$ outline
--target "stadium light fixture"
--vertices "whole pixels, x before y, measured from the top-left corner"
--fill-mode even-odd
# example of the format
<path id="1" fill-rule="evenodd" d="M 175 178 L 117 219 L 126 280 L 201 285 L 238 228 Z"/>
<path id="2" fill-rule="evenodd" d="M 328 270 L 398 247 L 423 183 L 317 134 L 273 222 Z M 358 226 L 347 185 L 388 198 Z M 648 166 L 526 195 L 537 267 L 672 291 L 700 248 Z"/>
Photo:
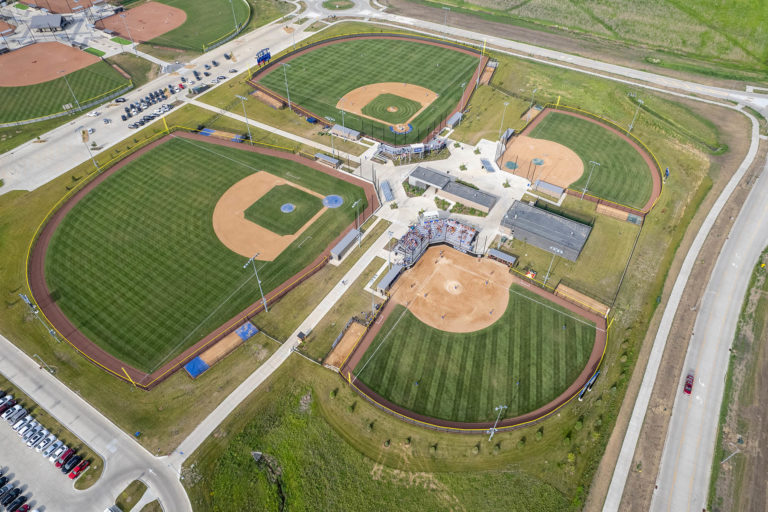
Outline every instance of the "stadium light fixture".
<path id="1" fill-rule="evenodd" d="M 287 76 L 287 72 L 286 68 L 291 66 L 290 65 L 286 63 L 282 63 L 283 68 L 284 72 L 284 75 L 286 90 L 287 97 L 289 110 L 292 110 L 290 96 L 288 83 Z"/>
<path id="2" fill-rule="evenodd" d="M 240 95 L 236 95 L 237 98 L 240 99 L 243 107 L 243 110 L 246 123 L 247 130 L 249 141 L 251 146 L 253 146 L 253 144 L 247 113 L 245 106 L 245 102 L 248 99 Z"/>
<path id="3" fill-rule="evenodd" d="M 235 13 L 234 6 L 232 2 L 232 0 L 229 0 L 232 11 L 234 23 L 234 33 L 236 33 L 239 27 Z"/>
<path id="4" fill-rule="evenodd" d="M 495 434 L 498 430 L 497 425 L 500 420 L 502 413 L 509 407 L 505 405 L 499 405 L 493 409 L 498 412 L 497 417 L 493 427 L 486 431 L 487 434 L 490 434 L 489 442 L 491 442 Z"/>
<path id="5" fill-rule="evenodd" d="M 501 139 L 501 135 L 504 121 L 506 109 L 509 104 L 509 102 L 504 102 L 504 107 L 503 114 L 501 120 L 499 131 L 498 138 Z"/>
<path id="6" fill-rule="evenodd" d="M 552 256 L 552 258 L 547 272 L 545 276 L 544 283 L 545 286 L 547 282 L 550 275 L 551 269 L 556 255 L 553 251 Z"/>
<path id="7" fill-rule="evenodd" d="M 268 314 L 268 307 L 266 298 L 263 293 L 261 282 L 259 278 L 257 269 L 255 265 L 255 259 L 261 254 L 258 252 L 247 261 L 243 267 L 245 270 L 250 262 L 253 266 L 254 273 L 256 277 L 259 288 L 261 299 L 264 305 L 265 310 Z"/>
<path id="8" fill-rule="evenodd" d="M 130 30 L 125 20 L 126 16 L 125 14 L 121 14 L 118 16 L 120 16 L 122 20 L 130 39 L 131 39 L 133 49 L 136 56 L 138 56 L 138 54 L 136 45 L 135 41 L 132 37 Z"/>
<path id="9" fill-rule="evenodd" d="M 59 72 L 63 77 L 68 88 L 79 110 L 81 107 L 79 102 L 74 92 L 69 83 L 67 78 L 66 73 L 64 70 L 60 70 Z"/>
<path id="10" fill-rule="evenodd" d="M 538 88 L 534 88 L 532 92 L 532 97 L 531 101 L 526 118 L 526 123 L 527 125 L 530 120 L 531 111 L 534 105 L 535 101 L 535 93 L 537 92 Z"/>
<path id="11" fill-rule="evenodd" d="M 582 193 L 581 198 L 583 201 L 583 198 L 588 188 L 589 183 L 591 179 L 592 174 L 595 168 L 601 166 L 601 164 L 597 162 L 593 161 L 590 161 L 590 171 L 587 182 L 586 183 Z"/>
<path id="12" fill-rule="evenodd" d="M 644 101 L 639 99 L 638 102 L 635 113 L 631 122 L 628 128 L 628 132 L 631 132 L 633 128 L 637 118 L 639 114 L 639 111 L 642 105 L 644 105 Z"/>
<path id="13" fill-rule="evenodd" d="M 443 7 L 443 8 L 445 12 L 444 20 L 444 24 L 447 28 L 447 20 L 448 14 L 450 11 L 451 10 L 450 7 Z"/>

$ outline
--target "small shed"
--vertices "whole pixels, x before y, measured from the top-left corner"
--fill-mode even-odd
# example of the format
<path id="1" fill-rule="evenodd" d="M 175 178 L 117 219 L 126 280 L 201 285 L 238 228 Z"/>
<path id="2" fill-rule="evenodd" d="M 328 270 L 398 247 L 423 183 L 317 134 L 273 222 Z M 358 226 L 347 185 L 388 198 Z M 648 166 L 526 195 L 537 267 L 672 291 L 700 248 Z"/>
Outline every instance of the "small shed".
<path id="1" fill-rule="evenodd" d="M 341 161 L 338 159 L 329 156 L 322 153 L 317 153 L 313 156 L 322 164 L 327 165 L 334 168 L 334 169 L 338 169 L 341 165 Z"/>
<path id="2" fill-rule="evenodd" d="M 510 267 L 514 266 L 518 259 L 514 256 L 492 248 L 488 250 L 487 254 L 489 258 L 500 262 Z"/>
<path id="3" fill-rule="evenodd" d="M 63 17 L 59 14 L 46 14 L 44 15 L 34 16 L 31 18 L 30 25 L 31 30 L 36 30 L 40 32 L 48 31 L 53 32 L 59 31 L 64 29 L 64 25 L 65 23 Z"/>
<path id="4" fill-rule="evenodd" d="M 377 287 L 377 291 L 383 294 L 389 291 L 391 287 L 403 270 L 403 266 L 398 264 L 394 264 L 389 270 L 381 279 L 378 283 Z"/>
<path id="5" fill-rule="evenodd" d="M 449 118 L 446 122 L 446 126 L 451 129 L 456 127 L 459 124 L 463 117 L 463 115 L 461 112 L 457 112 L 450 116 Z"/>
<path id="6" fill-rule="evenodd" d="M 360 237 L 360 231 L 356 229 L 352 229 L 351 231 L 346 234 L 338 244 L 332 248 L 330 252 L 331 258 L 339 262 L 349 250 L 353 246 L 355 241 Z"/>
<path id="7" fill-rule="evenodd" d="M 538 191 L 553 197 L 558 198 L 564 193 L 564 188 L 558 186 L 547 182 L 542 180 L 536 180 L 533 188 Z"/>
<path id="8" fill-rule="evenodd" d="M 361 136 L 360 132 L 343 126 L 336 124 L 331 127 L 331 132 L 333 135 L 341 137 L 350 140 L 358 140 Z"/>

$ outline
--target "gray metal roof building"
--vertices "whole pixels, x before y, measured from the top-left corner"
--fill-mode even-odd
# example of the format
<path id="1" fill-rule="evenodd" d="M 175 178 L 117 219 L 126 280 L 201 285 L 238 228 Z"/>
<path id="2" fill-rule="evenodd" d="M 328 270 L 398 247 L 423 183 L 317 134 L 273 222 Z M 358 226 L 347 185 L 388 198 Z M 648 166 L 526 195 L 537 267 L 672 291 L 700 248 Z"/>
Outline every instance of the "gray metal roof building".
<path id="1" fill-rule="evenodd" d="M 444 188 L 451 180 L 450 176 L 444 173 L 426 167 L 418 166 L 409 174 L 409 183 L 414 186 L 419 186 L 423 188 L 428 188 L 430 185 L 440 189 Z"/>
<path id="2" fill-rule="evenodd" d="M 317 153 L 313 156 L 320 162 L 333 167 L 336 168 L 340 167 L 341 163 L 340 160 L 329 156 L 322 153 Z"/>
<path id="3" fill-rule="evenodd" d="M 334 135 L 353 140 L 358 140 L 361 136 L 360 132 L 341 125 L 336 124 L 332 126 L 331 131 Z"/>
<path id="4" fill-rule="evenodd" d="M 449 128 L 453 128 L 458 125 L 461 120 L 462 120 L 463 114 L 460 112 L 455 112 L 446 122 L 446 126 Z"/>
<path id="5" fill-rule="evenodd" d="M 56 31 L 62 29 L 63 21 L 61 14 L 46 14 L 32 17 L 30 23 L 30 27 L 32 30 L 45 31 L 43 30 Z"/>
<path id="6" fill-rule="evenodd" d="M 492 259 L 495 259 L 510 266 L 514 266 L 517 260 L 515 256 L 508 254 L 493 248 L 490 248 L 487 253 L 488 257 Z"/>
<path id="7" fill-rule="evenodd" d="M 514 202 L 501 221 L 501 229 L 515 238 L 572 261 L 576 261 L 587 240 L 592 228 L 589 226 L 519 201 Z"/>
<path id="8" fill-rule="evenodd" d="M 564 192 L 563 188 L 545 181 L 540 180 L 536 180 L 533 188 L 539 191 L 554 197 L 560 197 Z"/>
<path id="9" fill-rule="evenodd" d="M 403 270 L 403 266 L 398 264 L 394 264 L 389 270 L 386 274 L 382 277 L 377 286 L 377 291 L 381 293 L 388 292 L 394 282 Z"/>
<path id="10" fill-rule="evenodd" d="M 330 253 L 332 258 L 340 261 L 343 257 L 353 245 L 360 235 L 360 233 L 357 229 L 353 229 L 348 233 L 346 234 L 338 244 L 331 249 Z"/>
<path id="11" fill-rule="evenodd" d="M 479 207 L 488 211 L 492 208 L 498 199 L 496 196 L 451 180 L 441 191 L 441 196 L 451 195 L 450 199 L 458 198 L 459 202 L 468 206 Z"/>

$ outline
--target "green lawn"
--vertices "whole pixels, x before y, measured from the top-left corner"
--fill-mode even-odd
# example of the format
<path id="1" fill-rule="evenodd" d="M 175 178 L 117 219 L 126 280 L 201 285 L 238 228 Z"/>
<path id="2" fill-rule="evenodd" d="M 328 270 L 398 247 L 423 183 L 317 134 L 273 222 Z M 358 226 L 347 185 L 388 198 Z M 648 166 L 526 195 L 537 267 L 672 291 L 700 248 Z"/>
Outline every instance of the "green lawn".
<path id="1" fill-rule="evenodd" d="M 652 192 L 652 177 L 650 173 L 658 171 L 649 168 L 638 151 L 618 135 L 593 122 L 562 113 L 551 112 L 529 133 L 530 137 L 554 141 L 560 143 L 576 152 L 584 164 L 584 174 L 568 188 L 581 191 L 589 179 L 588 193 L 621 204 L 641 209 L 646 203 Z M 600 162 L 589 180 L 590 161 Z"/>
<path id="2" fill-rule="evenodd" d="M 147 485 L 139 480 L 133 480 L 118 496 L 115 501 L 115 505 L 119 507 L 122 512 L 130 512 L 135 506 L 147 490 Z"/>
<path id="3" fill-rule="evenodd" d="M 554 399 L 574 381 L 588 360 L 595 338 L 595 325 L 515 285 L 510 290 L 510 302 L 503 316 L 491 326 L 471 333 L 451 333 L 438 330 L 424 324 L 402 306 L 396 307 L 354 371 L 355 375 L 370 388 L 386 398 L 415 412 L 438 418 L 459 421 L 487 421 L 496 418 L 494 407 L 500 404 L 508 405 L 507 416 L 514 416 L 532 411 Z"/>
<path id="4" fill-rule="evenodd" d="M 133 42 L 124 38 L 117 36 L 111 38 L 112 41 L 124 46 L 132 45 L 134 43 Z"/>
<path id="5" fill-rule="evenodd" d="M 111 67 L 108 63 L 101 61 L 67 75 L 66 79 L 72 89 L 71 93 L 63 77 L 50 81 L 38 84 L 20 87 L 0 87 L 0 122 L 9 122 L 30 119 L 64 111 L 63 105 L 70 104 L 76 108 L 76 102 L 72 95 L 73 91 L 80 104 L 84 104 L 103 94 L 117 89 L 128 84 L 128 80 Z"/>
<path id="6" fill-rule="evenodd" d="M 89 47 L 84 49 L 84 51 L 100 57 L 105 56 L 106 52 L 96 49 L 96 48 Z"/>
<path id="7" fill-rule="evenodd" d="M 345 126 L 384 140 L 400 144 L 418 142 L 456 106 L 478 63 L 478 57 L 439 47 L 412 41 L 370 39 L 346 41 L 315 49 L 290 61 L 287 73 L 291 101 L 322 117 L 327 116 L 341 122 L 341 113 L 335 106 L 347 92 L 362 86 L 383 82 L 396 82 L 409 83 L 425 87 L 437 93 L 439 97 L 412 122 L 414 130 L 406 136 L 393 134 L 386 125 L 348 113 L 344 116 Z M 281 66 L 275 66 L 272 71 L 260 78 L 260 83 L 281 95 L 286 96 L 285 76 Z"/>
<path id="8" fill-rule="evenodd" d="M 62 310 L 93 341 L 127 363 L 150 372 L 197 341 L 259 297 L 253 273 L 242 270 L 247 259 L 230 251 L 217 239 L 212 226 L 212 211 L 220 196 L 236 182 L 260 169 L 291 180 L 325 195 L 340 194 L 348 205 L 359 199 L 365 204 L 364 194 L 360 188 L 290 161 L 183 139 L 173 139 L 137 159 L 98 186 L 68 214 L 53 237 L 46 259 L 46 279 Z M 354 219 L 355 211 L 347 207 L 328 210 L 275 261 L 260 264 L 259 273 L 265 294 L 309 263 Z"/>
<path id="9" fill-rule="evenodd" d="M 245 218 L 280 235 L 289 235 L 293 234 L 311 219 L 323 206 L 321 199 L 297 188 L 289 185 L 279 185 L 273 188 L 244 211 Z M 282 212 L 280 207 L 286 204 L 293 204 L 295 208 L 292 212 Z"/>
<path id="10" fill-rule="evenodd" d="M 395 124 L 403 123 L 415 114 L 422 106 L 418 102 L 392 94 L 381 94 L 375 98 L 362 109 L 363 114 L 379 119 L 388 123 Z M 398 109 L 394 112 L 388 111 L 389 106 Z"/>
<path id="11" fill-rule="evenodd" d="M 235 0 L 231 2 L 227 0 L 156 0 L 161 3 L 181 9 L 186 12 L 187 18 L 183 25 L 149 41 L 149 44 L 153 44 L 200 51 L 206 46 L 210 45 L 235 30 L 235 16 L 239 26 L 247 22 L 249 18 L 249 7 L 241 0 Z M 233 18 L 233 8 L 235 13 Z"/>

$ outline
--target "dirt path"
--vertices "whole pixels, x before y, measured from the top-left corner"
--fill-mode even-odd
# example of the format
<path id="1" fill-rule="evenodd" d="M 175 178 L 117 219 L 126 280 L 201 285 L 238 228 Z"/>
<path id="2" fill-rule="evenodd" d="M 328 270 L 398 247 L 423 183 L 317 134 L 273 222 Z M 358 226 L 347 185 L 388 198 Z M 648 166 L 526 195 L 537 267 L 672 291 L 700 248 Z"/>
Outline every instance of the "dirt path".
<path id="1" fill-rule="evenodd" d="M 149 41 L 184 24 L 187 18 L 184 10 L 157 2 L 149 2 L 102 20 L 96 23 L 97 28 L 110 30 L 121 37 L 130 40 L 141 42 Z"/>
<path id="2" fill-rule="evenodd" d="M 280 235 L 246 219 L 243 212 L 273 188 L 280 185 L 289 185 L 321 199 L 324 197 L 315 191 L 293 183 L 264 171 L 260 171 L 237 182 L 221 196 L 214 209 L 213 216 L 213 228 L 220 241 L 233 252 L 249 258 L 259 253 L 258 261 L 273 261 L 326 211 L 327 207 L 322 208 L 293 235 Z"/>
<path id="3" fill-rule="evenodd" d="M 405 98 L 419 103 L 423 106 L 407 120 L 400 124 L 409 124 L 438 98 L 438 94 L 424 87 L 400 82 L 384 82 L 371 84 L 354 89 L 345 94 L 337 103 L 336 108 L 385 124 L 389 124 L 377 118 L 363 114 L 362 109 L 377 97 L 383 94 L 390 94 Z"/>
<path id="4" fill-rule="evenodd" d="M 325 361 L 324 363 L 335 367 L 340 368 L 343 363 L 360 338 L 360 337 L 365 331 L 365 326 L 357 322 L 352 322 L 342 338 Z"/>
<path id="5" fill-rule="evenodd" d="M 58 42 L 43 42 L 34 44 L 0 55 L 0 83 L 0 87 L 13 87 L 24 86 L 47 82 L 62 77 L 62 72 L 68 74 L 99 62 L 100 58 L 96 56 Z"/>

